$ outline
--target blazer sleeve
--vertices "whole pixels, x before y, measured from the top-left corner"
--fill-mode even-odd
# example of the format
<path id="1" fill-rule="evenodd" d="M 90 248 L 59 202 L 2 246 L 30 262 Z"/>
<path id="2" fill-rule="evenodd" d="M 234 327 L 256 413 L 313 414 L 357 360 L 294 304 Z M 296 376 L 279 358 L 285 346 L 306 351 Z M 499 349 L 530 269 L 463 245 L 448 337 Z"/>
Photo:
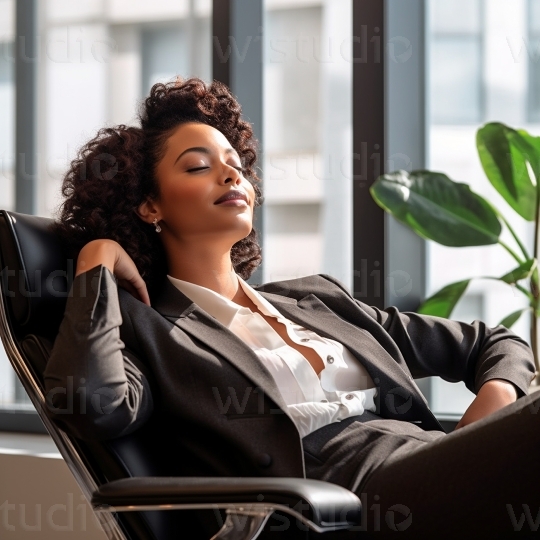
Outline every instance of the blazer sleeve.
<path id="1" fill-rule="evenodd" d="M 128 350 L 120 337 L 120 328 L 122 321 L 116 277 L 105 265 L 99 265 L 80 274 L 74 278 L 67 300 L 64 315 L 45 370 L 44 375 L 47 408 L 51 417 L 74 436 L 84 439 L 108 439 L 124 435 L 135 430 L 147 420 L 154 408 L 149 382 L 149 373 L 134 351 Z"/>
<path id="2" fill-rule="evenodd" d="M 527 342 L 505 327 L 500 325 L 492 328 L 479 320 L 468 323 L 410 312 L 401 312 L 394 306 L 382 310 L 353 298 L 340 281 L 328 275 L 322 276 L 338 286 L 367 314 L 382 326 L 396 344 L 414 378 L 437 376 L 451 382 L 463 381 L 469 390 L 476 394 L 482 385 L 490 379 L 504 379 L 514 384 L 518 392 L 518 398 L 526 395 L 535 373 L 534 356 Z"/>

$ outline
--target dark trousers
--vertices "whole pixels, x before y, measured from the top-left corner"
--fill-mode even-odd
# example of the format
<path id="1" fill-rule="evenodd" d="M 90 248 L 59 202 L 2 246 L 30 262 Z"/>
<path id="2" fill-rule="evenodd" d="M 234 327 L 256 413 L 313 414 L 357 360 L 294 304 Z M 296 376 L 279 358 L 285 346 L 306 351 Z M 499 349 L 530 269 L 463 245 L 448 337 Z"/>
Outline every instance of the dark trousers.
<path id="1" fill-rule="evenodd" d="M 364 522 L 354 531 L 350 531 L 338 538 L 433 538 L 438 539 L 540 537 L 540 392 L 535 392 L 483 419 L 451 433 L 426 432 L 411 424 L 383 419 L 368 413 L 320 429 L 304 438 L 307 476 L 337 483 L 354 491 L 363 500 Z"/>

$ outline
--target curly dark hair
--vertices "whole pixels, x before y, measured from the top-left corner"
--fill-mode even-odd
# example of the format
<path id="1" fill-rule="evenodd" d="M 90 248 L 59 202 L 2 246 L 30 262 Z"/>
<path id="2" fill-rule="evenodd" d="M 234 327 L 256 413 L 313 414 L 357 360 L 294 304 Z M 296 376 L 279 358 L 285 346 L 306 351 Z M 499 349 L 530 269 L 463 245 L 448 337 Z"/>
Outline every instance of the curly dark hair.
<path id="1" fill-rule="evenodd" d="M 140 127 L 120 125 L 100 129 L 95 137 L 85 144 L 78 152 L 63 180 L 61 191 L 64 198 L 56 213 L 54 228 L 64 242 L 70 257 L 75 259 L 84 245 L 94 239 L 111 239 L 117 241 L 134 261 L 151 294 L 162 283 L 167 271 L 167 263 L 165 251 L 153 227 L 142 220 L 135 211 L 146 198 L 154 198 L 160 193 L 155 171 L 156 165 L 164 154 L 166 140 L 179 125 L 188 122 L 202 122 L 222 132 L 240 156 L 245 177 L 252 183 L 256 193 L 255 206 L 262 204 L 262 196 L 254 166 L 257 159 L 258 142 L 249 123 L 241 119 L 241 107 L 227 86 L 216 80 L 208 84 L 196 76 L 185 80 L 178 76 L 173 82 L 155 84 L 139 108 Z M 248 278 L 261 263 L 261 249 L 257 240 L 257 233 L 254 227 L 250 234 L 232 246 L 231 255 L 234 270 L 244 279 Z"/>

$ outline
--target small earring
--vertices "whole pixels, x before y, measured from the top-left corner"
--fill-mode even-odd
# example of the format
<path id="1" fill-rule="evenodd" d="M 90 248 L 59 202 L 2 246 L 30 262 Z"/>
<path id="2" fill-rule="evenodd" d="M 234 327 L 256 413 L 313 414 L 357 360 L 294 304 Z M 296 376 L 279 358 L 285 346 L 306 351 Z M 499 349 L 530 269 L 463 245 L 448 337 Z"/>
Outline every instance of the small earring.
<path id="1" fill-rule="evenodd" d="M 161 231 L 161 228 L 157 222 L 158 221 L 156 217 L 152 222 L 155 227 L 155 231 L 158 233 L 162 232 Z"/>

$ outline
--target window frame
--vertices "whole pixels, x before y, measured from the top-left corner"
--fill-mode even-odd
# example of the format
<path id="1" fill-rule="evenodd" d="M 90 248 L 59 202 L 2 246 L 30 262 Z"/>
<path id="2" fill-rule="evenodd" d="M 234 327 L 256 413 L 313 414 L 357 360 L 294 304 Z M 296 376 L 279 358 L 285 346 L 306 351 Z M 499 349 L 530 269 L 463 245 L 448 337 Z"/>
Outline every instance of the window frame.
<path id="1" fill-rule="evenodd" d="M 400 65 L 386 62 L 386 48 L 381 48 L 380 55 L 371 62 L 353 62 L 353 155 L 361 156 L 365 144 L 376 156 L 380 166 L 369 169 L 367 178 L 363 178 L 362 164 L 359 159 L 353 159 L 353 278 L 354 282 L 353 295 L 363 302 L 383 308 L 390 304 L 402 308 L 413 309 L 425 295 L 425 242 L 411 232 L 388 221 L 388 216 L 375 204 L 368 191 L 369 186 L 387 166 L 386 156 L 400 151 L 401 145 L 411 145 L 420 151 L 412 157 L 416 168 L 425 165 L 426 147 L 426 111 L 416 103 L 409 109 L 400 107 L 392 92 L 393 85 L 416 83 L 419 94 L 425 97 L 425 59 L 409 75 L 406 70 L 399 70 Z M 222 61 L 217 46 L 224 50 L 229 42 L 229 36 L 235 36 L 240 44 L 246 35 L 256 35 L 263 22 L 263 0 L 213 0 L 212 23 L 212 35 L 213 77 L 227 84 L 242 104 L 244 113 L 254 125 L 255 134 L 263 149 L 262 130 L 262 40 L 254 47 L 253 54 L 236 63 L 233 53 L 226 62 Z M 419 41 L 425 49 L 425 4 L 423 0 L 403 0 L 399 3 L 389 0 L 365 0 L 361 2 L 353 0 L 353 36 L 361 35 L 363 26 L 380 29 L 370 37 L 380 37 L 380 43 L 385 43 L 386 30 L 391 27 L 394 32 L 396 20 L 403 20 L 401 10 L 410 15 L 402 24 L 408 23 L 406 32 L 419 32 Z M 414 292 L 405 299 L 390 295 L 385 277 L 388 269 L 399 268 L 406 263 L 403 253 L 410 255 L 411 251 L 419 253 L 417 265 L 408 270 L 416 275 Z M 6 408 L 0 410 L 0 431 L 17 431 L 31 433 L 46 433 L 36 412 Z M 421 116 L 420 127 L 414 138 L 401 132 L 393 138 L 394 127 L 408 120 L 396 113 L 400 108 L 404 114 L 416 114 Z M 373 263 L 367 272 L 377 272 L 379 277 L 379 291 L 375 290 L 374 279 L 365 294 L 361 294 L 363 259 Z M 25 35 L 29 27 L 18 14 L 17 23 L 17 35 Z M 353 58 L 361 58 L 361 41 L 353 40 Z M 25 203 L 18 199 L 17 211 L 31 213 Z M 252 277 L 253 282 L 260 282 L 262 273 L 256 272 Z M 255 215 L 261 231 L 263 214 Z M 26 118 L 17 113 L 17 127 Z M 401 247 L 399 256 L 392 255 L 397 244 Z M 35 127 L 37 113 L 34 109 L 31 126 Z M 23 0 L 29 2 L 37 12 L 36 0 Z M 37 87 L 37 77 L 33 81 L 33 97 Z M 20 86 L 22 78 L 16 78 L 16 88 Z M 418 70 L 423 74 L 421 80 L 417 80 Z M 423 391 L 429 397 L 429 387 Z M 29 138 L 35 138 L 35 134 L 30 133 Z M 362 102 L 355 97 L 362 95 Z M 362 234 L 369 229 L 370 235 Z M 415 93 L 413 88 L 408 98 Z"/>

